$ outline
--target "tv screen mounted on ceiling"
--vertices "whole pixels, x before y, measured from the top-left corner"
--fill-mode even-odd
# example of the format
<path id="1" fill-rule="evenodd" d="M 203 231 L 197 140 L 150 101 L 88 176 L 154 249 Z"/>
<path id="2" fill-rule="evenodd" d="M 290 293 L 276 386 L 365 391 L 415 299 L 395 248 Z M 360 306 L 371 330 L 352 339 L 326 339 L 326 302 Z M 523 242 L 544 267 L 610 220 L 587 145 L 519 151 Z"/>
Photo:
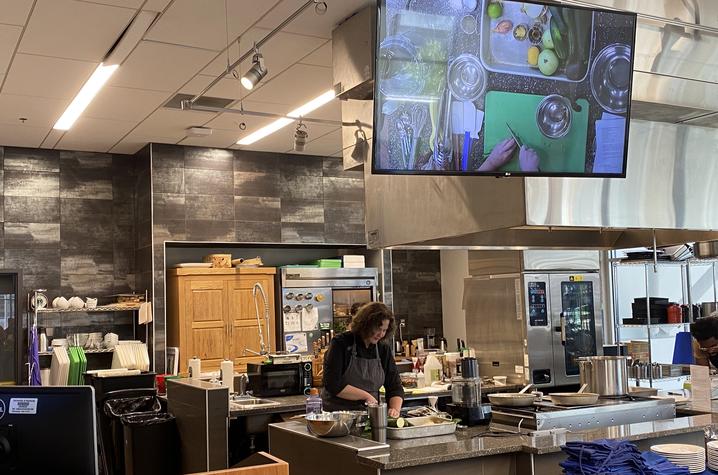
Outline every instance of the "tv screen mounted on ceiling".
<path id="1" fill-rule="evenodd" d="M 379 174 L 529 176 L 625 177 L 628 142 L 636 14 L 528 1 L 464 0 L 379 0 L 372 171 Z"/>

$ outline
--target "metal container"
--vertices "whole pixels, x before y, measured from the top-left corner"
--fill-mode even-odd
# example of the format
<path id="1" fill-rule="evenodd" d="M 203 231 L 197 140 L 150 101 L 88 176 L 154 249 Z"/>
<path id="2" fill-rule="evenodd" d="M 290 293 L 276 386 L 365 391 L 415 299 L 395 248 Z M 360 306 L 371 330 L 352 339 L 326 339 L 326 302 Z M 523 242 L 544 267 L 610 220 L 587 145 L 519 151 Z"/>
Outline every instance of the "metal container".
<path id="1" fill-rule="evenodd" d="M 349 435 L 357 419 L 357 414 L 352 411 L 338 411 L 336 412 L 316 414 L 306 414 L 307 429 L 313 434 L 319 437 L 340 437 Z"/>
<path id="2" fill-rule="evenodd" d="M 619 356 L 594 356 L 579 359 L 580 379 L 581 384 L 588 384 L 588 391 L 604 396 L 623 396 L 628 394 L 628 382 L 627 357 Z"/>
<path id="3" fill-rule="evenodd" d="M 694 256 L 698 258 L 709 258 L 718 256 L 718 241 L 704 241 L 694 243 L 693 250 Z"/>
<path id="4" fill-rule="evenodd" d="M 718 309 L 718 304 L 715 302 L 704 302 L 702 303 L 701 304 L 701 311 L 700 316 L 705 317 L 710 316 L 712 313 L 717 311 Z"/>
<path id="5" fill-rule="evenodd" d="M 452 434 L 456 431 L 457 423 L 450 420 L 447 420 L 437 416 L 428 416 L 426 417 L 419 417 L 407 419 L 411 424 L 409 427 L 399 428 L 388 428 L 387 433 L 388 439 L 408 439 L 428 437 L 434 437 L 442 435 Z"/>
<path id="6" fill-rule="evenodd" d="M 606 111 L 616 114 L 626 113 L 630 98 L 629 92 L 631 77 L 631 50 L 629 46 L 621 44 L 613 44 L 607 46 L 598 54 L 591 67 L 591 86 L 594 97 Z"/>
<path id="7" fill-rule="evenodd" d="M 544 98 L 537 107 L 536 112 L 536 122 L 539 129 L 543 135 L 549 138 L 554 139 L 560 138 L 566 136 L 570 130 L 572 121 L 572 110 L 571 103 L 563 96 L 552 94 Z"/>
<path id="8" fill-rule="evenodd" d="M 388 415 L 388 408 L 386 403 L 380 403 L 376 404 L 369 404 L 367 407 L 372 433 L 372 440 L 382 443 L 386 443 Z"/>

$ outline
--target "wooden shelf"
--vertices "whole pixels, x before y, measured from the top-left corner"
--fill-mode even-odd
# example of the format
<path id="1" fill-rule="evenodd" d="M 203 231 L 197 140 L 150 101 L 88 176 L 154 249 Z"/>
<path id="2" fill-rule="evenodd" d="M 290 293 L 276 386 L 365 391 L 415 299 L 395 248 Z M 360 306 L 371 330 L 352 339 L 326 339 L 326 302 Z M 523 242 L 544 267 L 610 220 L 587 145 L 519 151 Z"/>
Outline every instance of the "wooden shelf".
<path id="1" fill-rule="evenodd" d="M 221 268 L 191 268 L 173 268 L 167 269 L 167 274 L 179 276 L 188 275 L 240 275 L 244 274 L 249 275 L 254 275 L 261 274 L 272 275 L 276 274 L 276 268 L 272 267 L 243 267 Z"/>

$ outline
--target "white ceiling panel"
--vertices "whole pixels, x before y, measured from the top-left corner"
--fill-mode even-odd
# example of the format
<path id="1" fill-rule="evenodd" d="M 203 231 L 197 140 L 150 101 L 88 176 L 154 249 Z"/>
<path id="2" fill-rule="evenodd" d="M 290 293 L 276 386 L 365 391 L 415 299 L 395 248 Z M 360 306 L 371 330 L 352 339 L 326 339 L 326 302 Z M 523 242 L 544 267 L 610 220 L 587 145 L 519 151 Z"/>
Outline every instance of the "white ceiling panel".
<path id="1" fill-rule="evenodd" d="M 19 52 L 96 62 L 100 62 L 125 28 L 135 13 L 134 9 L 123 8 L 71 0 L 38 0 L 29 21 L 19 47 Z"/>
<path id="2" fill-rule="evenodd" d="M 69 131 L 66 132 L 55 148 L 67 150 L 94 151 L 107 151 L 112 147 L 126 134 L 134 127 L 135 122 L 99 119 L 80 117 Z"/>
<path id="3" fill-rule="evenodd" d="M 157 12 L 162 12 L 172 0 L 147 0 L 145 4 L 143 5 L 142 9 L 145 10 Z"/>
<path id="4" fill-rule="evenodd" d="M 292 150 L 294 133 L 296 128 L 296 124 L 291 124 L 286 127 L 254 144 L 250 147 L 252 150 L 273 151 L 287 152 Z M 309 140 L 323 136 L 335 130 L 338 127 L 319 124 L 306 124 L 309 136 Z"/>
<path id="5" fill-rule="evenodd" d="M 178 141 L 171 138 L 167 138 L 154 135 L 150 136 L 144 133 L 135 130 L 131 132 L 123 138 L 121 142 L 111 149 L 110 152 L 117 153 L 134 154 L 149 142 L 162 143 L 169 143 L 173 144 Z"/>
<path id="6" fill-rule="evenodd" d="M 98 67 L 96 63 L 23 54 L 16 54 L 11 69 L 8 74 L 2 92 L 12 94 L 62 99 L 72 99 L 92 73 Z"/>
<path id="7" fill-rule="evenodd" d="M 341 151 L 342 145 L 342 137 L 341 128 L 338 128 L 329 133 L 310 141 L 305 147 L 305 152 L 296 152 L 299 153 L 311 155 L 331 156 L 334 155 L 339 151 Z"/>
<path id="8" fill-rule="evenodd" d="M 244 122 L 246 126 L 245 131 L 239 131 L 242 136 L 252 132 L 276 119 L 270 118 L 247 115 L 242 115 L 231 113 L 223 113 L 206 124 L 209 127 L 226 130 L 238 130 L 239 123 Z M 266 103 L 251 101 L 243 101 L 244 110 L 262 112 L 276 114 L 285 114 L 294 108 L 288 105 Z M 239 104 L 236 104 L 232 109 L 240 109 Z"/>
<path id="9" fill-rule="evenodd" d="M 54 129 L 50 129 L 41 146 L 42 148 L 46 148 L 50 149 L 55 148 L 56 145 L 65 133 L 64 131 Z"/>
<path id="10" fill-rule="evenodd" d="M 117 71 L 110 80 L 109 84 L 115 86 L 134 88 L 149 90 L 174 92 L 192 77 L 216 55 L 212 52 L 194 48 L 158 43 L 150 41 L 142 41 L 122 66 Z"/>
<path id="11" fill-rule="evenodd" d="M 48 131 L 48 128 L 37 127 L 33 127 L 26 125 L 14 125 L 0 124 L 0 143 L 6 146 L 31 147 L 35 148 L 39 147 Z"/>
<path id="12" fill-rule="evenodd" d="M 175 0 L 159 20 L 148 33 L 147 39 L 168 43 L 184 45 L 218 51 L 224 49 L 227 44 L 226 21 L 228 17 L 229 37 L 230 42 L 240 34 L 246 30 L 274 5 L 274 1 L 227 0 L 227 16 L 225 12 L 225 0 Z"/>
<path id="13" fill-rule="evenodd" d="M 24 25 L 26 22 L 34 1 L 35 0 L 0 0 L 0 23 L 14 25 Z"/>
<path id="14" fill-rule="evenodd" d="M 263 82 L 267 81 L 287 68 L 320 46 L 325 40 L 318 38 L 288 33 L 280 32 L 263 45 L 260 51 L 264 58 L 268 73 Z M 251 49 L 253 42 L 262 39 L 271 30 L 254 28 L 242 37 L 242 54 Z M 227 54 L 222 54 L 209 65 L 202 73 L 210 75 L 215 77 L 227 69 Z M 241 64 L 240 71 L 245 72 L 252 66 L 252 57 L 250 57 Z M 239 57 L 236 45 L 230 49 L 230 65 Z"/>
<path id="15" fill-rule="evenodd" d="M 228 148 L 237 141 L 241 131 L 237 130 L 233 131 L 229 130 L 224 130 L 214 129 L 212 135 L 207 137 L 187 137 L 179 143 L 182 145 L 187 145 L 220 148 Z"/>
<path id="16" fill-rule="evenodd" d="M 213 114 L 204 112 L 192 111 L 185 111 L 174 109 L 161 108 L 156 111 L 136 128 L 133 133 L 143 134 L 149 137 L 157 136 L 173 140 L 175 142 L 184 138 L 188 127 L 200 125 L 205 123 L 213 117 Z"/>
<path id="17" fill-rule="evenodd" d="M 92 118 L 122 120 L 139 122 L 145 118 L 170 97 L 167 92 L 152 91 L 139 89 L 116 87 L 106 87 L 101 91 L 84 112 L 83 116 Z"/>
<path id="18" fill-rule="evenodd" d="M 324 15 L 317 15 L 311 6 L 283 30 L 290 32 L 330 39 L 332 31 L 337 24 L 366 6 L 376 4 L 376 0 L 326 0 L 328 10 Z M 306 0 L 283 0 L 281 4 L 270 12 L 257 26 L 267 28 L 275 27 L 304 4 Z"/>
<path id="19" fill-rule="evenodd" d="M 4 73 L 7 71 L 8 67 L 16 48 L 20 35 L 23 27 L 6 25 L 0 25 L 0 73 Z"/>
<path id="20" fill-rule="evenodd" d="M 207 96 L 237 99 L 241 96 L 246 96 L 246 90 L 242 89 L 241 92 L 239 81 L 231 76 L 228 76 L 220 81 L 207 92 L 203 95 Z M 183 87 L 180 92 L 188 94 L 198 94 L 215 79 L 215 77 L 201 74 L 196 76 Z"/>
<path id="21" fill-rule="evenodd" d="M 309 117 L 314 118 L 329 120 L 341 121 L 341 100 L 336 99 L 316 110 L 308 115 Z"/>
<path id="22" fill-rule="evenodd" d="M 332 88 L 332 69 L 316 66 L 296 64 L 255 91 L 248 96 L 251 100 L 256 101 L 287 104 L 297 107 L 318 96 Z"/>
<path id="23" fill-rule="evenodd" d="M 42 127 L 47 128 L 52 127 L 69 103 L 70 99 L 56 99 L 44 98 L 20 95 L 4 94 L 0 94 L 0 123 L 11 125 L 20 125 L 19 118 L 23 117 L 28 120 L 24 124 L 33 127 Z"/>
<path id="24" fill-rule="evenodd" d="M 318 48 L 313 52 L 307 56 L 303 58 L 300 62 L 304 64 L 314 65 L 319 66 L 330 68 L 332 67 L 332 41 L 326 41 L 323 45 Z"/>

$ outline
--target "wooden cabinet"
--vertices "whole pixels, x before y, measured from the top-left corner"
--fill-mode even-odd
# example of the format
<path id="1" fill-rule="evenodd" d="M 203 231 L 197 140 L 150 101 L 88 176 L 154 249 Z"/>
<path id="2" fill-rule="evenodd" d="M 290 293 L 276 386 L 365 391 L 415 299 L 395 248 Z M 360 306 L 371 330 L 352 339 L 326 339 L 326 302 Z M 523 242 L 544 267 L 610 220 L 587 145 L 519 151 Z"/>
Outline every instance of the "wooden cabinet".
<path id="1" fill-rule="evenodd" d="M 202 360 L 202 372 L 218 370 L 224 358 L 233 360 L 237 371 L 245 371 L 247 362 L 259 362 L 262 358 L 255 355 L 261 351 L 260 338 L 260 328 L 268 351 L 274 350 L 275 340 L 274 268 L 253 268 L 207 269 L 180 268 L 168 270 L 167 287 L 167 346 L 175 346 L 180 349 L 179 364 L 180 372 L 186 372 L 189 358 L 196 356 Z M 265 292 L 268 304 L 267 310 L 259 293 L 257 297 L 260 321 L 258 326 L 254 299 L 252 294 L 255 284 L 260 284 Z M 269 327 L 264 317 L 266 309 L 269 315 Z"/>

